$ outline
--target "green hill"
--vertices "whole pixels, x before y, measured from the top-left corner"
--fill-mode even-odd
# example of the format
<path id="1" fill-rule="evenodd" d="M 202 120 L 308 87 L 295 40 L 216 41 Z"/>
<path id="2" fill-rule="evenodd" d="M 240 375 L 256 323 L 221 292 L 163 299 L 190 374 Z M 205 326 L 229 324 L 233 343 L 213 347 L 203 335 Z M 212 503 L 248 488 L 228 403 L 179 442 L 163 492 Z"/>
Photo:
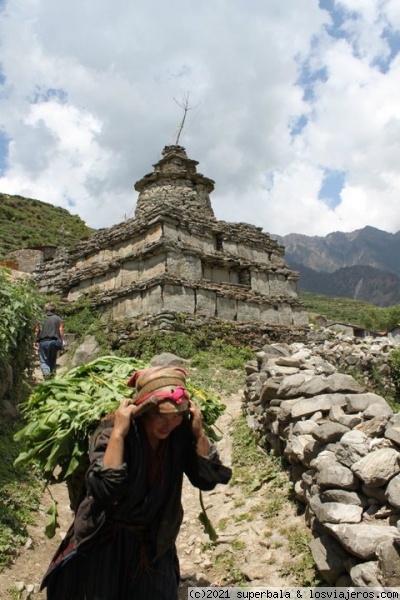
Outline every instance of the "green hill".
<path id="1" fill-rule="evenodd" d="M 67 210 L 35 199 L 25 198 L 18 195 L 9 195 L 0 193 L 0 258 L 12 251 L 23 248 L 41 246 L 73 247 L 79 241 L 88 237 L 94 230 L 88 227 L 79 216 L 70 214 Z"/>

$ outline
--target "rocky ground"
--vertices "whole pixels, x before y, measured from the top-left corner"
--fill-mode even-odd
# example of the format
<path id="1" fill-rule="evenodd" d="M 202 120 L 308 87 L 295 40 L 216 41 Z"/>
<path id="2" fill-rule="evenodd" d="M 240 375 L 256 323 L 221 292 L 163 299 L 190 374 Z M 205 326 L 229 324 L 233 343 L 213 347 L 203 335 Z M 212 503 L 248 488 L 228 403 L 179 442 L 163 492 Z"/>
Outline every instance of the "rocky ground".
<path id="1" fill-rule="evenodd" d="M 307 585 L 305 577 L 316 575 L 303 556 L 304 545 L 309 535 L 304 523 L 304 516 L 300 515 L 297 508 L 280 489 L 272 489 L 267 481 L 254 486 L 254 490 L 250 493 L 235 479 L 227 486 L 218 486 L 216 490 L 204 494 L 207 513 L 216 529 L 219 536 L 217 542 L 212 544 L 197 518 L 200 512 L 199 493 L 185 481 L 183 497 L 185 516 L 178 542 L 182 578 L 180 600 L 186 599 L 188 586 L 204 586 L 215 585 L 232 587 L 236 585 L 282 587 L 294 585 Z M 11 566 L 0 574 L 0 599 L 5 600 L 45 600 L 45 594 L 39 591 L 40 581 L 54 552 L 71 521 L 71 516 L 67 491 L 65 485 L 55 485 L 49 490 L 58 504 L 60 528 L 55 538 L 49 541 L 44 535 L 44 525 L 47 519 L 45 512 L 51 501 L 49 493 L 45 492 L 42 506 L 35 525 L 30 528 L 28 541 Z M 223 399 L 227 407 L 218 424 L 223 433 L 223 439 L 217 444 L 225 464 L 231 464 L 232 434 L 234 425 L 240 414 L 241 393 Z"/>

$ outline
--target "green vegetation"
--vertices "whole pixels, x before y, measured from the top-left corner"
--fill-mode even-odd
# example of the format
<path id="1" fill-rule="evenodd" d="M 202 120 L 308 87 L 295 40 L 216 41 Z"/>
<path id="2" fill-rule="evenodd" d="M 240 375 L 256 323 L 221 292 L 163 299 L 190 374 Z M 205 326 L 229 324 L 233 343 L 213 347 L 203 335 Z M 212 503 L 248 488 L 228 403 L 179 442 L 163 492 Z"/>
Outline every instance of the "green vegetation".
<path id="1" fill-rule="evenodd" d="M 89 236 L 93 231 L 82 221 L 80 217 L 71 215 L 67 210 L 38 200 L 4 194 L 0 194 L 0 258 L 5 256 L 11 251 L 29 247 L 41 246 L 74 247 L 76 243 Z"/>
<path id="2" fill-rule="evenodd" d="M 297 585 L 303 587 L 316 587 L 324 583 L 316 570 L 313 557 L 309 548 L 309 544 L 312 539 L 311 533 L 303 529 L 296 526 L 289 526 L 280 529 L 280 533 L 286 536 L 289 541 L 289 549 L 292 559 L 288 564 L 282 567 L 281 572 L 284 576 L 290 576 L 294 578 Z"/>
<path id="3" fill-rule="evenodd" d="M 389 330 L 400 322 L 400 305 L 386 308 L 379 308 L 370 303 L 351 299 L 350 298 L 326 296 L 307 292 L 300 292 L 299 297 L 310 314 L 310 320 L 313 321 L 317 315 L 321 315 L 330 320 L 354 325 L 375 331 L 384 331 Z"/>
<path id="4" fill-rule="evenodd" d="M 258 489 L 265 483 L 269 483 L 270 488 L 274 489 L 280 488 L 282 496 L 289 497 L 291 492 L 291 484 L 288 476 L 284 470 L 283 462 L 281 458 L 269 453 L 263 452 L 257 444 L 255 434 L 248 427 L 244 417 L 240 417 L 235 423 L 235 428 L 233 432 L 232 457 L 233 467 L 233 477 L 231 481 L 231 485 L 240 485 L 248 495 Z"/>
<path id="5" fill-rule="evenodd" d="M 273 530 L 279 522 L 279 516 L 284 508 L 285 502 L 293 501 L 293 487 L 282 459 L 270 453 L 263 452 L 257 444 L 255 435 L 248 427 L 245 419 L 242 415 L 235 423 L 233 434 L 232 453 L 233 475 L 231 485 L 240 485 L 247 496 L 251 496 L 256 491 L 266 484 L 261 503 L 254 505 L 249 513 L 240 513 L 236 519 L 240 521 L 244 520 L 251 521 L 256 514 L 262 514 L 264 519 L 270 520 L 270 526 Z M 295 526 L 289 526 L 279 531 L 287 536 L 290 546 L 290 553 L 293 559 L 289 564 L 282 567 L 281 571 L 284 576 L 294 577 L 297 585 L 302 586 L 312 586 L 319 585 L 320 579 L 308 545 L 313 536 L 305 529 Z M 269 529 L 264 532 L 264 537 L 269 539 L 273 532 Z M 278 540 L 272 545 L 276 549 L 281 545 Z M 234 573 L 234 564 L 230 570 Z"/>
<path id="6" fill-rule="evenodd" d="M 388 363 L 391 371 L 391 375 L 393 383 L 395 387 L 396 398 L 395 399 L 396 402 L 400 402 L 400 349 L 398 348 L 391 352 Z"/>
<path id="7" fill-rule="evenodd" d="M 33 287 L 29 282 L 24 280 L 12 281 L 8 270 L 0 267 L 0 368 L 4 374 L 7 369 L 7 365 L 12 364 L 14 385 L 5 398 L 12 401 L 23 397 L 29 392 L 26 386 L 27 372 L 32 361 L 34 327 L 39 311 L 38 298 Z"/>
<path id="8" fill-rule="evenodd" d="M 21 448 L 19 444 L 13 440 L 13 434 L 19 425 L 7 420 L 3 416 L 1 420 L 0 435 L 0 560 L 0 569 L 9 564 L 18 547 L 25 543 L 28 537 L 26 526 L 34 522 L 34 513 L 38 510 L 40 497 L 43 489 L 43 484 L 33 470 L 31 465 L 26 467 L 14 467 L 13 463 Z"/>
<path id="9" fill-rule="evenodd" d="M 243 367 L 246 360 L 253 356 L 253 352 L 240 346 L 237 341 L 237 336 L 233 327 L 228 323 L 217 323 L 212 326 L 205 326 L 200 320 L 197 328 L 191 328 L 190 323 L 185 322 L 188 316 L 177 314 L 170 324 L 172 331 L 146 331 L 140 334 L 133 340 L 120 347 L 120 351 L 127 356 L 135 356 L 147 361 L 156 354 L 164 352 L 170 352 L 186 359 L 191 359 L 191 363 L 200 368 L 204 367 L 209 359 L 206 352 L 211 351 L 216 355 L 223 368 L 230 370 Z M 190 321 L 194 321 L 191 314 Z"/>
<path id="10" fill-rule="evenodd" d="M 19 400 L 23 401 L 28 396 L 30 389 L 28 382 L 32 360 L 32 346 L 34 326 L 39 308 L 38 299 L 30 284 L 22 280 L 13 282 L 8 271 L 0 267 L 0 381 L 7 390 L 4 399 L 15 405 Z M 13 420 L 0 412 L 0 568 L 9 563 L 16 549 L 27 540 L 26 526 L 33 521 L 32 512 L 37 510 L 42 489 L 42 483 L 31 467 L 14 467 L 13 462 L 22 448 L 12 439 L 18 424 Z M 13 385 L 7 389 L 6 375 L 9 365 L 12 365 Z"/>

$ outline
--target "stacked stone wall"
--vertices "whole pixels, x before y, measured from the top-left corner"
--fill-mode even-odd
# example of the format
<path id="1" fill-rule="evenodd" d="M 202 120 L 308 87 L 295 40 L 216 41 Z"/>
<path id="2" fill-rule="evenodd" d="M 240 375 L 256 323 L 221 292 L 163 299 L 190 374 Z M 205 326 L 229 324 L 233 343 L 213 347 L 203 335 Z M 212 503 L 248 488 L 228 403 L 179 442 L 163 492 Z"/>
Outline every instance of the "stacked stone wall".
<path id="1" fill-rule="evenodd" d="M 256 359 L 246 366 L 247 377 L 244 393 L 243 410 L 261 445 L 287 460 L 297 498 L 304 505 L 306 521 L 315 536 L 310 547 L 318 569 L 328 584 L 341 587 L 400 586 L 400 413 L 394 413 L 384 397 L 371 392 L 350 375 L 341 373 L 326 359 L 321 343 L 317 351 L 313 343 L 268 344 L 256 353 Z M 364 361 L 379 359 L 395 348 L 395 343 L 383 338 L 379 340 L 363 340 L 362 351 Z M 326 355 L 338 354 L 339 345 L 348 362 L 351 355 L 349 338 L 342 340 L 330 341 L 325 345 Z M 360 342 L 353 344 L 356 360 L 360 359 Z"/>
<path id="2" fill-rule="evenodd" d="M 194 315 L 167 310 L 163 310 L 155 314 L 145 314 L 129 321 L 125 320 L 106 324 L 107 333 L 111 335 L 115 341 L 115 349 L 136 339 L 144 333 L 151 332 L 156 332 L 160 334 L 171 335 L 182 332 L 190 336 L 200 334 L 207 330 L 207 335 L 237 346 L 246 346 L 255 350 L 266 343 L 281 340 L 286 343 L 303 342 L 307 339 L 308 327 L 304 327 L 280 325 L 270 325 L 264 322 L 239 321 L 228 321 L 205 313 Z"/>

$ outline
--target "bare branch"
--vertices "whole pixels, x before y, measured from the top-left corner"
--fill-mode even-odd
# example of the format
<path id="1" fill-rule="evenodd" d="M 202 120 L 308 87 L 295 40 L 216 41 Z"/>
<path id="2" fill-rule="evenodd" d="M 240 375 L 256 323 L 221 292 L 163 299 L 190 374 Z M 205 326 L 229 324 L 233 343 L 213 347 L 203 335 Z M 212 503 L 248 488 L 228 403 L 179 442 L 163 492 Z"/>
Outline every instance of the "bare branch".
<path id="1" fill-rule="evenodd" d="M 175 145 L 179 145 L 179 139 L 185 124 L 186 116 L 188 111 L 191 110 L 195 109 L 198 105 L 197 105 L 193 107 L 189 107 L 189 92 L 185 93 L 181 102 L 178 102 L 174 97 L 174 101 L 182 108 L 184 112 L 182 120 L 179 127 L 175 142 Z"/>

